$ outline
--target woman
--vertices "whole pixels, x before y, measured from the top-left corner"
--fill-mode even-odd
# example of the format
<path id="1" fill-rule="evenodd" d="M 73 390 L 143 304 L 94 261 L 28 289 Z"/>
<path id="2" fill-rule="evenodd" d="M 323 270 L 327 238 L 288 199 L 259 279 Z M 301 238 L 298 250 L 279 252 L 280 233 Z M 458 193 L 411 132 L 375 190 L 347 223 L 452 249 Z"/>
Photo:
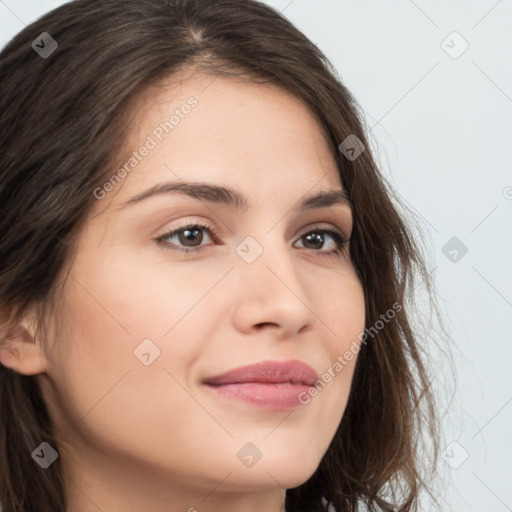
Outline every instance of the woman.
<path id="1" fill-rule="evenodd" d="M 405 293 L 418 273 L 430 289 L 429 277 L 410 230 L 393 204 L 391 192 L 373 160 L 355 102 L 322 53 L 278 12 L 254 0 L 77 0 L 56 9 L 20 32 L 0 53 L 1 148 L 0 185 L 1 437 L 0 498 L 5 512 L 172 511 L 296 511 L 329 510 L 355 512 L 363 502 L 372 510 L 414 510 L 424 486 L 420 470 L 418 438 L 423 432 L 430 435 L 432 464 L 437 454 L 437 426 L 427 372 L 420 356 L 421 342 L 410 323 L 412 304 Z"/>

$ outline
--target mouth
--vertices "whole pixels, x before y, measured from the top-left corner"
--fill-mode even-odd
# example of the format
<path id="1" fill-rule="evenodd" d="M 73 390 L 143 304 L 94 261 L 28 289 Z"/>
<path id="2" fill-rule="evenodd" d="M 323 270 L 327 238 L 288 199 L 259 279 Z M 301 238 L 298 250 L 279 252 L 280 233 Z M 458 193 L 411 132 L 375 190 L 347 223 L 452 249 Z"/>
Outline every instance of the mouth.
<path id="1" fill-rule="evenodd" d="M 299 400 L 301 393 L 307 393 L 318 377 L 316 373 L 308 364 L 295 360 L 282 362 L 278 361 L 266 361 L 233 369 L 225 373 L 203 379 L 204 386 L 219 396 L 240 401 L 269 410 L 287 410 L 298 406 L 304 403 Z"/>

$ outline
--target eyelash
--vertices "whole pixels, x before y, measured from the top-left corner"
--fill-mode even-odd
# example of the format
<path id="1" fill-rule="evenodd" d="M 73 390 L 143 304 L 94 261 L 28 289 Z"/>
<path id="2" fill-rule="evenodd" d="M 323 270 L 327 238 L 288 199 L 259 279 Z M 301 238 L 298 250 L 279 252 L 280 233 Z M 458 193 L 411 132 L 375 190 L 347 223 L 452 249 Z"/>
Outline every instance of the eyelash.
<path id="1" fill-rule="evenodd" d="M 183 248 L 176 245 L 165 242 L 165 240 L 188 229 L 197 228 L 206 230 L 216 244 L 219 239 L 217 232 L 212 228 L 199 222 L 189 222 L 189 223 L 167 232 L 155 239 L 156 242 L 168 249 L 173 250 L 177 250 L 184 253 L 198 252 L 204 249 L 205 246 L 200 246 L 196 248 Z M 332 236 L 338 248 L 330 251 L 312 250 L 319 253 L 323 256 L 330 257 L 341 257 L 350 242 L 350 238 L 346 238 L 344 234 L 339 230 L 335 228 L 315 228 L 303 234 L 300 238 L 313 233 L 327 233 Z"/>

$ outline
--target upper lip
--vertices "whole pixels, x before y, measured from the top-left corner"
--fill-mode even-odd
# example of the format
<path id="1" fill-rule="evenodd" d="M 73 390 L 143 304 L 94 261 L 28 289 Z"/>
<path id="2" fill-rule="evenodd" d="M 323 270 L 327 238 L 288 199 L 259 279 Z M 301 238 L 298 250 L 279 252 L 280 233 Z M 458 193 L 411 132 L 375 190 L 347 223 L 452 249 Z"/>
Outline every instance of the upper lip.
<path id="1" fill-rule="evenodd" d="M 286 383 L 312 385 L 318 378 L 316 372 L 309 365 L 297 360 L 290 360 L 288 361 L 265 361 L 236 368 L 221 374 L 203 379 L 205 384 L 219 385 L 254 382 L 255 383 Z"/>

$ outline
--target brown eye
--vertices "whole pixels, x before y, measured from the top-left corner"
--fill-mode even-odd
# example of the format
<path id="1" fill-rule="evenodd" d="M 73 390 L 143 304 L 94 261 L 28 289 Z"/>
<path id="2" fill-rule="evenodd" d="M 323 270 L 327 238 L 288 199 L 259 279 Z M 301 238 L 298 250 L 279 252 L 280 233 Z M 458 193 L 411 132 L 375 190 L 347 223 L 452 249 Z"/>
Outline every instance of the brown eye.
<path id="1" fill-rule="evenodd" d="M 180 250 L 184 252 L 188 252 L 200 250 L 205 246 L 200 244 L 204 238 L 203 232 L 205 231 L 209 233 L 212 239 L 216 238 L 213 229 L 203 224 L 197 223 L 190 223 L 188 224 L 174 229 L 157 238 L 158 242 L 164 245 L 168 248 Z M 175 238 L 175 242 L 168 242 L 170 238 Z"/>
<path id="2" fill-rule="evenodd" d="M 202 244 L 205 231 L 215 243 L 218 243 L 219 238 L 214 229 L 204 224 L 191 222 L 176 228 L 158 237 L 156 241 L 167 249 L 178 250 L 187 253 L 200 251 L 209 244 Z M 301 236 L 298 241 L 303 240 L 303 248 L 312 250 L 326 256 L 338 256 L 343 253 L 349 241 L 340 230 L 333 228 L 319 228 L 310 231 Z M 326 242 L 330 237 L 334 242 L 334 248 L 328 250 L 322 249 Z M 174 242 L 168 241 L 174 237 Z"/>
<path id="3" fill-rule="evenodd" d="M 319 252 L 328 256 L 339 255 L 344 252 L 345 248 L 349 243 L 349 239 L 346 238 L 342 232 L 334 228 L 320 228 L 307 232 L 306 234 L 302 235 L 300 239 L 305 239 L 308 246 L 307 248 L 313 248 L 314 252 Z M 334 240 L 335 246 L 332 250 L 321 250 L 321 247 L 326 243 L 326 236 L 330 237 Z"/>

